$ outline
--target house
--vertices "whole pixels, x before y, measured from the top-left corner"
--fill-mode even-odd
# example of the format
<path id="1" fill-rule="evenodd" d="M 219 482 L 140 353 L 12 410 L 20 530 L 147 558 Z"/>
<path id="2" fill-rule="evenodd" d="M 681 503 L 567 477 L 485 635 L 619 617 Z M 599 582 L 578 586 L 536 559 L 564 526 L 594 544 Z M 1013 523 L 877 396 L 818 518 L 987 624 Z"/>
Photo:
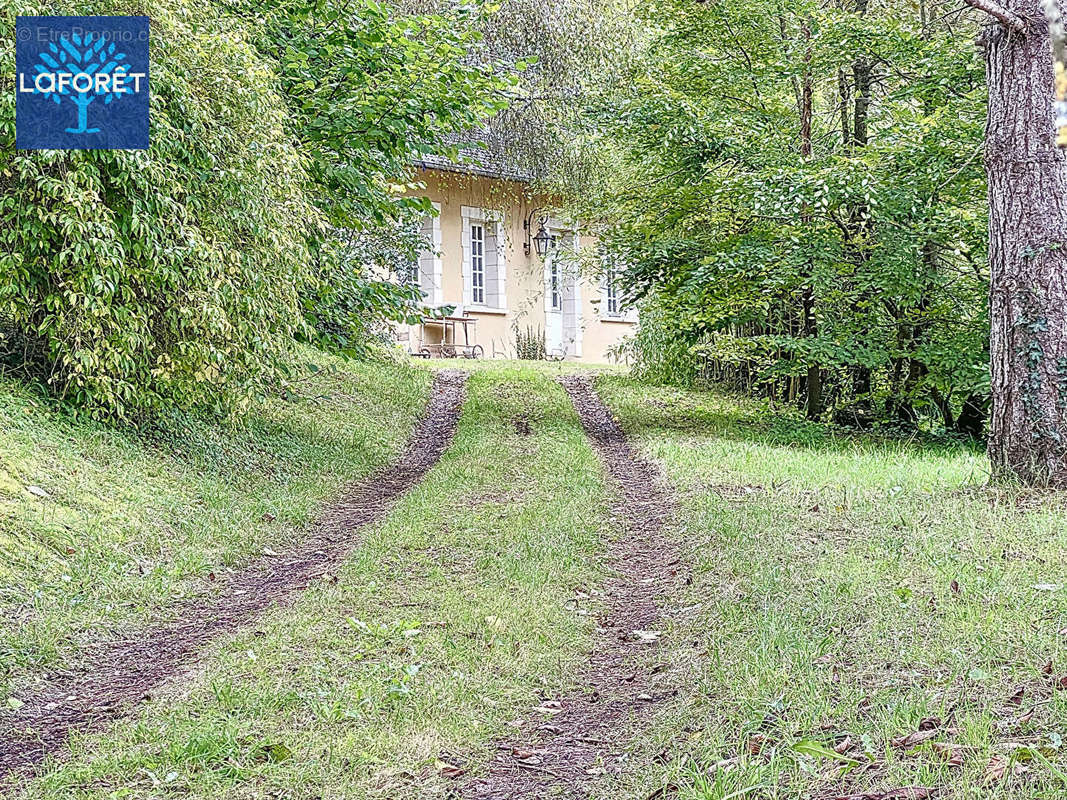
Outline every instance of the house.
<path id="1" fill-rule="evenodd" d="M 518 173 L 500 168 L 434 159 L 419 162 L 416 180 L 425 187 L 419 192 L 430 200 L 437 214 L 423 219 L 423 237 L 434 246 L 421 254 L 408 279 L 417 281 L 429 307 L 455 306 L 450 320 L 427 322 L 421 325 L 401 326 L 397 336 L 410 352 L 440 354 L 443 336 L 464 344 L 464 328 L 482 357 L 517 358 L 522 344 L 543 342 L 546 356 L 599 364 L 616 360 L 614 348 L 635 329 L 636 312 L 625 308 L 614 280 L 612 265 L 598 260 L 595 237 L 553 214 L 549 198 L 531 193 L 529 181 Z"/>

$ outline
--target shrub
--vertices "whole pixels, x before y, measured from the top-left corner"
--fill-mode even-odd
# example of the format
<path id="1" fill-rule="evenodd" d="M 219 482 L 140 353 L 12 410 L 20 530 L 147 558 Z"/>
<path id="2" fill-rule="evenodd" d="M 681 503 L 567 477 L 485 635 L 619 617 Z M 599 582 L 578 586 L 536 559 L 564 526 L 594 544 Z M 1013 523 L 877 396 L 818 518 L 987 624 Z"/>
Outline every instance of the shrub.
<path id="1" fill-rule="evenodd" d="M 655 301 L 647 301 L 641 308 L 640 324 L 632 338 L 626 341 L 627 353 L 632 363 L 631 374 L 636 378 L 650 383 L 692 386 L 699 376 L 698 359 L 693 350 L 699 339 L 694 335 L 681 330 L 674 316 L 667 310 L 659 307 Z"/>
<path id="2" fill-rule="evenodd" d="M 535 330 L 528 326 L 525 332 L 515 326 L 514 330 L 516 346 L 516 358 L 523 360 L 547 360 L 547 351 L 545 335 L 541 329 Z"/>
<path id="3" fill-rule="evenodd" d="M 88 4 L 50 3 L 47 14 L 147 14 L 152 18 L 150 151 L 14 151 L 14 96 L 8 76 L 0 100 L 0 211 L 5 246 L 0 254 L 0 320 L 8 339 L 36 345 L 42 357 L 41 376 L 59 396 L 97 416 L 136 417 L 162 407 L 202 408 L 221 412 L 244 408 L 264 387 L 304 322 L 299 297 L 311 278 L 305 243 L 318 218 L 304 194 L 307 180 L 303 160 L 286 133 L 286 110 L 270 67 L 245 40 L 240 28 L 208 4 L 166 0 L 133 6 L 120 0 L 99 0 Z M 42 13 L 29 5 L 5 3 L 0 20 L 0 37 L 13 42 L 15 13 Z M 0 54 L 1 75 L 14 75 L 13 47 Z"/>
<path id="4" fill-rule="evenodd" d="M 425 314 L 431 313 L 418 286 L 406 280 L 402 273 L 418 260 L 417 249 L 433 245 L 401 225 L 385 225 L 363 231 L 335 231 L 333 236 L 316 248 L 316 281 L 308 287 L 303 298 L 305 313 L 309 322 L 309 341 L 322 349 L 349 357 L 366 358 L 380 351 L 379 345 L 391 341 L 394 331 L 391 323 L 417 324 Z"/>

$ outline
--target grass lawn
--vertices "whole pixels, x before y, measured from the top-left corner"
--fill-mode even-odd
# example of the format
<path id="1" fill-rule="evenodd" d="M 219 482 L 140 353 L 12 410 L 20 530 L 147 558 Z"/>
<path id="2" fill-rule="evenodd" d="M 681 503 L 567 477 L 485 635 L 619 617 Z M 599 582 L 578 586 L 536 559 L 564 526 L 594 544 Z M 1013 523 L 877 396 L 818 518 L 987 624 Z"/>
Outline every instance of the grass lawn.
<path id="1" fill-rule="evenodd" d="M 404 443 L 428 393 L 430 374 L 401 367 L 347 364 L 306 352 L 323 370 L 295 386 L 290 400 L 274 399 L 236 428 L 227 429 L 200 421 L 174 422 L 171 433 L 150 438 L 69 419 L 11 381 L 0 384 L 0 706 L 19 694 L 31 677 L 76 663 L 81 648 L 115 631 L 165 616 L 174 600 L 213 590 L 211 580 L 296 536 L 326 500 L 347 483 L 389 462 Z"/>
<path id="2" fill-rule="evenodd" d="M 1067 671 L 1067 513 L 1047 502 L 980 488 L 987 476 L 985 457 L 973 449 L 834 435 L 818 425 L 770 416 L 753 405 L 714 394 L 639 386 L 619 377 L 603 377 L 598 387 L 636 441 L 678 487 L 684 509 L 677 534 L 694 569 L 692 586 L 668 611 L 673 620 L 668 647 L 655 656 L 661 688 L 679 692 L 655 714 L 652 730 L 638 739 L 627 776 L 601 793 L 603 798 L 822 798 L 907 787 L 936 788 L 938 798 L 1063 798 L 1067 793 L 1067 689 L 1053 688 Z M 898 741 L 924 728 L 934 732 Z"/>
<path id="3" fill-rule="evenodd" d="M 678 543 L 693 582 L 667 603 L 668 630 L 641 666 L 653 674 L 655 704 L 637 729 L 623 775 L 603 777 L 596 798 L 638 800 L 1019 798 L 1050 800 L 1067 796 L 1067 508 L 1053 498 L 985 488 L 987 462 L 979 450 L 961 445 L 851 436 L 724 395 L 643 386 L 607 370 L 597 386 L 639 448 L 658 463 L 679 495 Z M 76 736 L 67 759 L 49 763 L 16 794 L 25 800 L 80 798 L 445 798 L 488 763 L 496 741 L 538 715 L 538 701 L 567 695 L 586 657 L 596 611 L 586 591 L 603 583 L 611 491 L 557 377 L 574 365 L 449 361 L 439 365 L 473 369 L 455 442 L 434 469 L 380 523 L 364 530 L 364 542 L 339 571 L 235 635 L 217 640 L 194 670 L 169 682 L 132 718 L 107 731 Z M 165 616 L 175 599 L 217 590 L 209 579 L 299 535 L 325 499 L 396 455 L 425 399 L 431 376 L 426 369 L 350 365 L 317 374 L 293 400 L 275 400 L 245 427 L 225 432 L 199 422 L 152 441 L 66 419 L 23 390 L 0 385 L 0 657 L 3 700 L 33 689 L 31 678 L 76 661 L 82 646 Z"/>
<path id="4" fill-rule="evenodd" d="M 252 628 L 216 645 L 196 673 L 176 679 L 146 705 L 141 715 L 105 733 L 78 737 L 66 762 L 51 764 L 19 794 L 26 798 L 116 797 L 285 798 L 442 798 L 490 756 L 494 738 L 506 734 L 517 719 L 536 717 L 539 699 L 559 696 L 583 660 L 593 618 L 575 592 L 603 579 L 598 562 L 607 502 L 599 464 L 561 387 L 542 374 L 503 367 L 474 373 L 454 444 L 425 480 L 404 497 L 384 522 L 365 531 L 365 542 L 335 578 L 315 583 L 290 607 L 269 612 Z"/>

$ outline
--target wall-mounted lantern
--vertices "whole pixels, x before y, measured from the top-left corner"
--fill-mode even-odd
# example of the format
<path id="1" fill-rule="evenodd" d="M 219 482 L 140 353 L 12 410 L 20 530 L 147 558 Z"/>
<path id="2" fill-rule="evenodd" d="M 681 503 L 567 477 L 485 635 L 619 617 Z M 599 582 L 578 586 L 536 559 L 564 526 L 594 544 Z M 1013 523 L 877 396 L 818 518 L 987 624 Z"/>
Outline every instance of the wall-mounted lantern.
<path id="1" fill-rule="evenodd" d="M 548 217 L 543 215 L 538 218 L 538 229 L 536 234 L 531 237 L 531 231 L 533 227 L 533 222 L 535 217 L 541 209 L 534 208 L 523 222 L 525 236 L 524 247 L 524 252 L 528 257 L 531 252 L 531 240 L 538 256 L 542 259 L 546 257 L 550 249 L 555 245 L 556 237 L 551 235 L 546 228 Z"/>

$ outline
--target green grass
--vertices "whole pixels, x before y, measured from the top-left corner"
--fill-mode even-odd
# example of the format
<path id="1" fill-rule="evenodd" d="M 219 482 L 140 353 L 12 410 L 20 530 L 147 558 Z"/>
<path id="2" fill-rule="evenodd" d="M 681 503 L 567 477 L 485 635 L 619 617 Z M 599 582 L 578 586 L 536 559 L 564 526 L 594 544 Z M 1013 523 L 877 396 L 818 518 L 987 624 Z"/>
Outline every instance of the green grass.
<path id="1" fill-rule="evenodd" d="M 647 657 L 658 702 L 638 730 L 622 777 L 604 777 L 595 797 L 643 800 L 670 786 L 662 800 L 796 799 L 926 785 L 943 798 L 1062 798 L 1067 790 L 1067 690 L 1053 690 L 1053 679 L 1067 674 L 1067 514 L 1055 498 L 984 488 L 988 464 L 980 451 L 960 445 L 849 435 L 722 395 L 640 386 L 619 373 L 604 373 L 597 385 L 638 445 L 661 466 L 681 498 L 676 536 L 693 583 L 666 601 L 669 637 Z M 578 608 L 574 591 L 601 583 L 610 492 L 564 392 L 552 380 L 574 365 L 443 361 L 474 371 L 456 441 L 433 471 L 366 538 L 337 574 L 209 649 L 195 671 L 170 682 L 135 718 L 74 740 L 68 759 L 51 763 L 19 793 L 26 800 L 81 798 L 438 798 L 483 766 L 497 739 L 536 715 L 537 700 L 570 692 L 590 642 L 593 608 Z M 293 401 L 276 401 L 244 426 L 225 432 L 200 422 L 155 441 L 68 420 L 10 384 L 0 391 L 0 595 L 4 679 L 15 694 L 26 679 L 76 660 L 84 644 L 165 615 L 175 599 L 208 590 L 206 578 L 299 534 L 326 498 L 395 454 L 425 398 L 430 374 L 402 367 L 350 366 L 316 376 Z M 957 751 L 961 765 L 951 766 L 928 742 L 906 751 L 890 743 L 936 716 L 955 727 L 934 737 Z M 1001 756 L 1009 766 L 1002 780 L 987 782 L 988 765 Z M 844 762 L 827 750 L 846 741 Z"/>
<path id="2" fill-rule="evenodd" d="M 603 377 L 598 386 L 627 429 L 680 490 L 682 510 L 677 534 L 693 571 L 693 585 L 671 603 L 670 645 L 658 654 L 660 689 L 677 689 L 677 699 L 657 709 L 650 732 L 638 739 L 628 773 L 600 797 L 645 798 L 661 787 L 676 787 L 679 800 L 825 797 L 915 785 L 937 788 L 941 797 L 1063 798 L 1067 789 L 1067 691 L 1057 691 L 1040 669 L 1051 658 L 1057 678 L 1067 671 L 1067 515 L 1053 504 L 1019 504 L 1028 498 L 981 488 L 987 476 L 986 458 L 971 448 L 839 435 L 798 419 L 768 417 L 759 407 L 715 394 L 646 387 L 615 377 Z M 951 766 L 928 744 L 906 751 L 889 744 L 932 716 L 952 721 L 958 733 L 941 732 L 935 740 L 958 746 L 963 766 Z M 853 766 L 811 751 L 811 741 L 832 747 L 848 738 Z M 988 764 L 1023 744 L 1003 780 L 986 782 Z M 1015 724 L 1032 707 L 1032 720 Z M 1021 704 L 1009 701 L 1022 688 Z"/>
<path id="3" fill-rule="evenodd" d="M 343 364 L 308 353 L 323 369 L 313 377 L 296 384 L 289 400 L 275 399 L 229 429 L 196 420 L 172 422 L 170 433 L 150 438 L 70 419 L 12 381 L 0 385 L 0 704 L 32 676 L 75 663 L 83 646 L 109 633 L 167 615 L 174 601 L 209 590 L 208 576 L 246 563 L 266 546 L 283 547 L 343 485 L 388 462 L 402 446 L 429 393 L 430 373 L 399 366 Z M 28 486 L 47 492 L 47 498 L 32 494 Z"/>
<path id="4" fill-rule="evenodd" d="M 491 757 L 494 738 L 512 732 L 514 721 L 538 716 L 532 706 L 567 689 L 585 655 L 593 619 L 575 606 L 575 590 L 602 580 L 599 555 L 607 502 L 599 465 L 561 388 L 542 374 L 499 366 L 474 373 L 455 442 L 422 483 L 405 496 L 384 522 L 365 531 L 365 542 L 339 571 L 336 583 L 321 581 L 301 595 L 293 607 L 269 612 L 251 629 L 216 644 L 194 676 L 173 682 L 133 719 L 107 733 L 77 737 L 67 761 L 53 764 L 22 792 L 25 798 L 193 797 L 198 798 L 442 798 L 457 781 L 442 774 L 449 765 L 476 770 Z M 522 436 L 514 421 L 525 414 L 531 434 Z"/>

